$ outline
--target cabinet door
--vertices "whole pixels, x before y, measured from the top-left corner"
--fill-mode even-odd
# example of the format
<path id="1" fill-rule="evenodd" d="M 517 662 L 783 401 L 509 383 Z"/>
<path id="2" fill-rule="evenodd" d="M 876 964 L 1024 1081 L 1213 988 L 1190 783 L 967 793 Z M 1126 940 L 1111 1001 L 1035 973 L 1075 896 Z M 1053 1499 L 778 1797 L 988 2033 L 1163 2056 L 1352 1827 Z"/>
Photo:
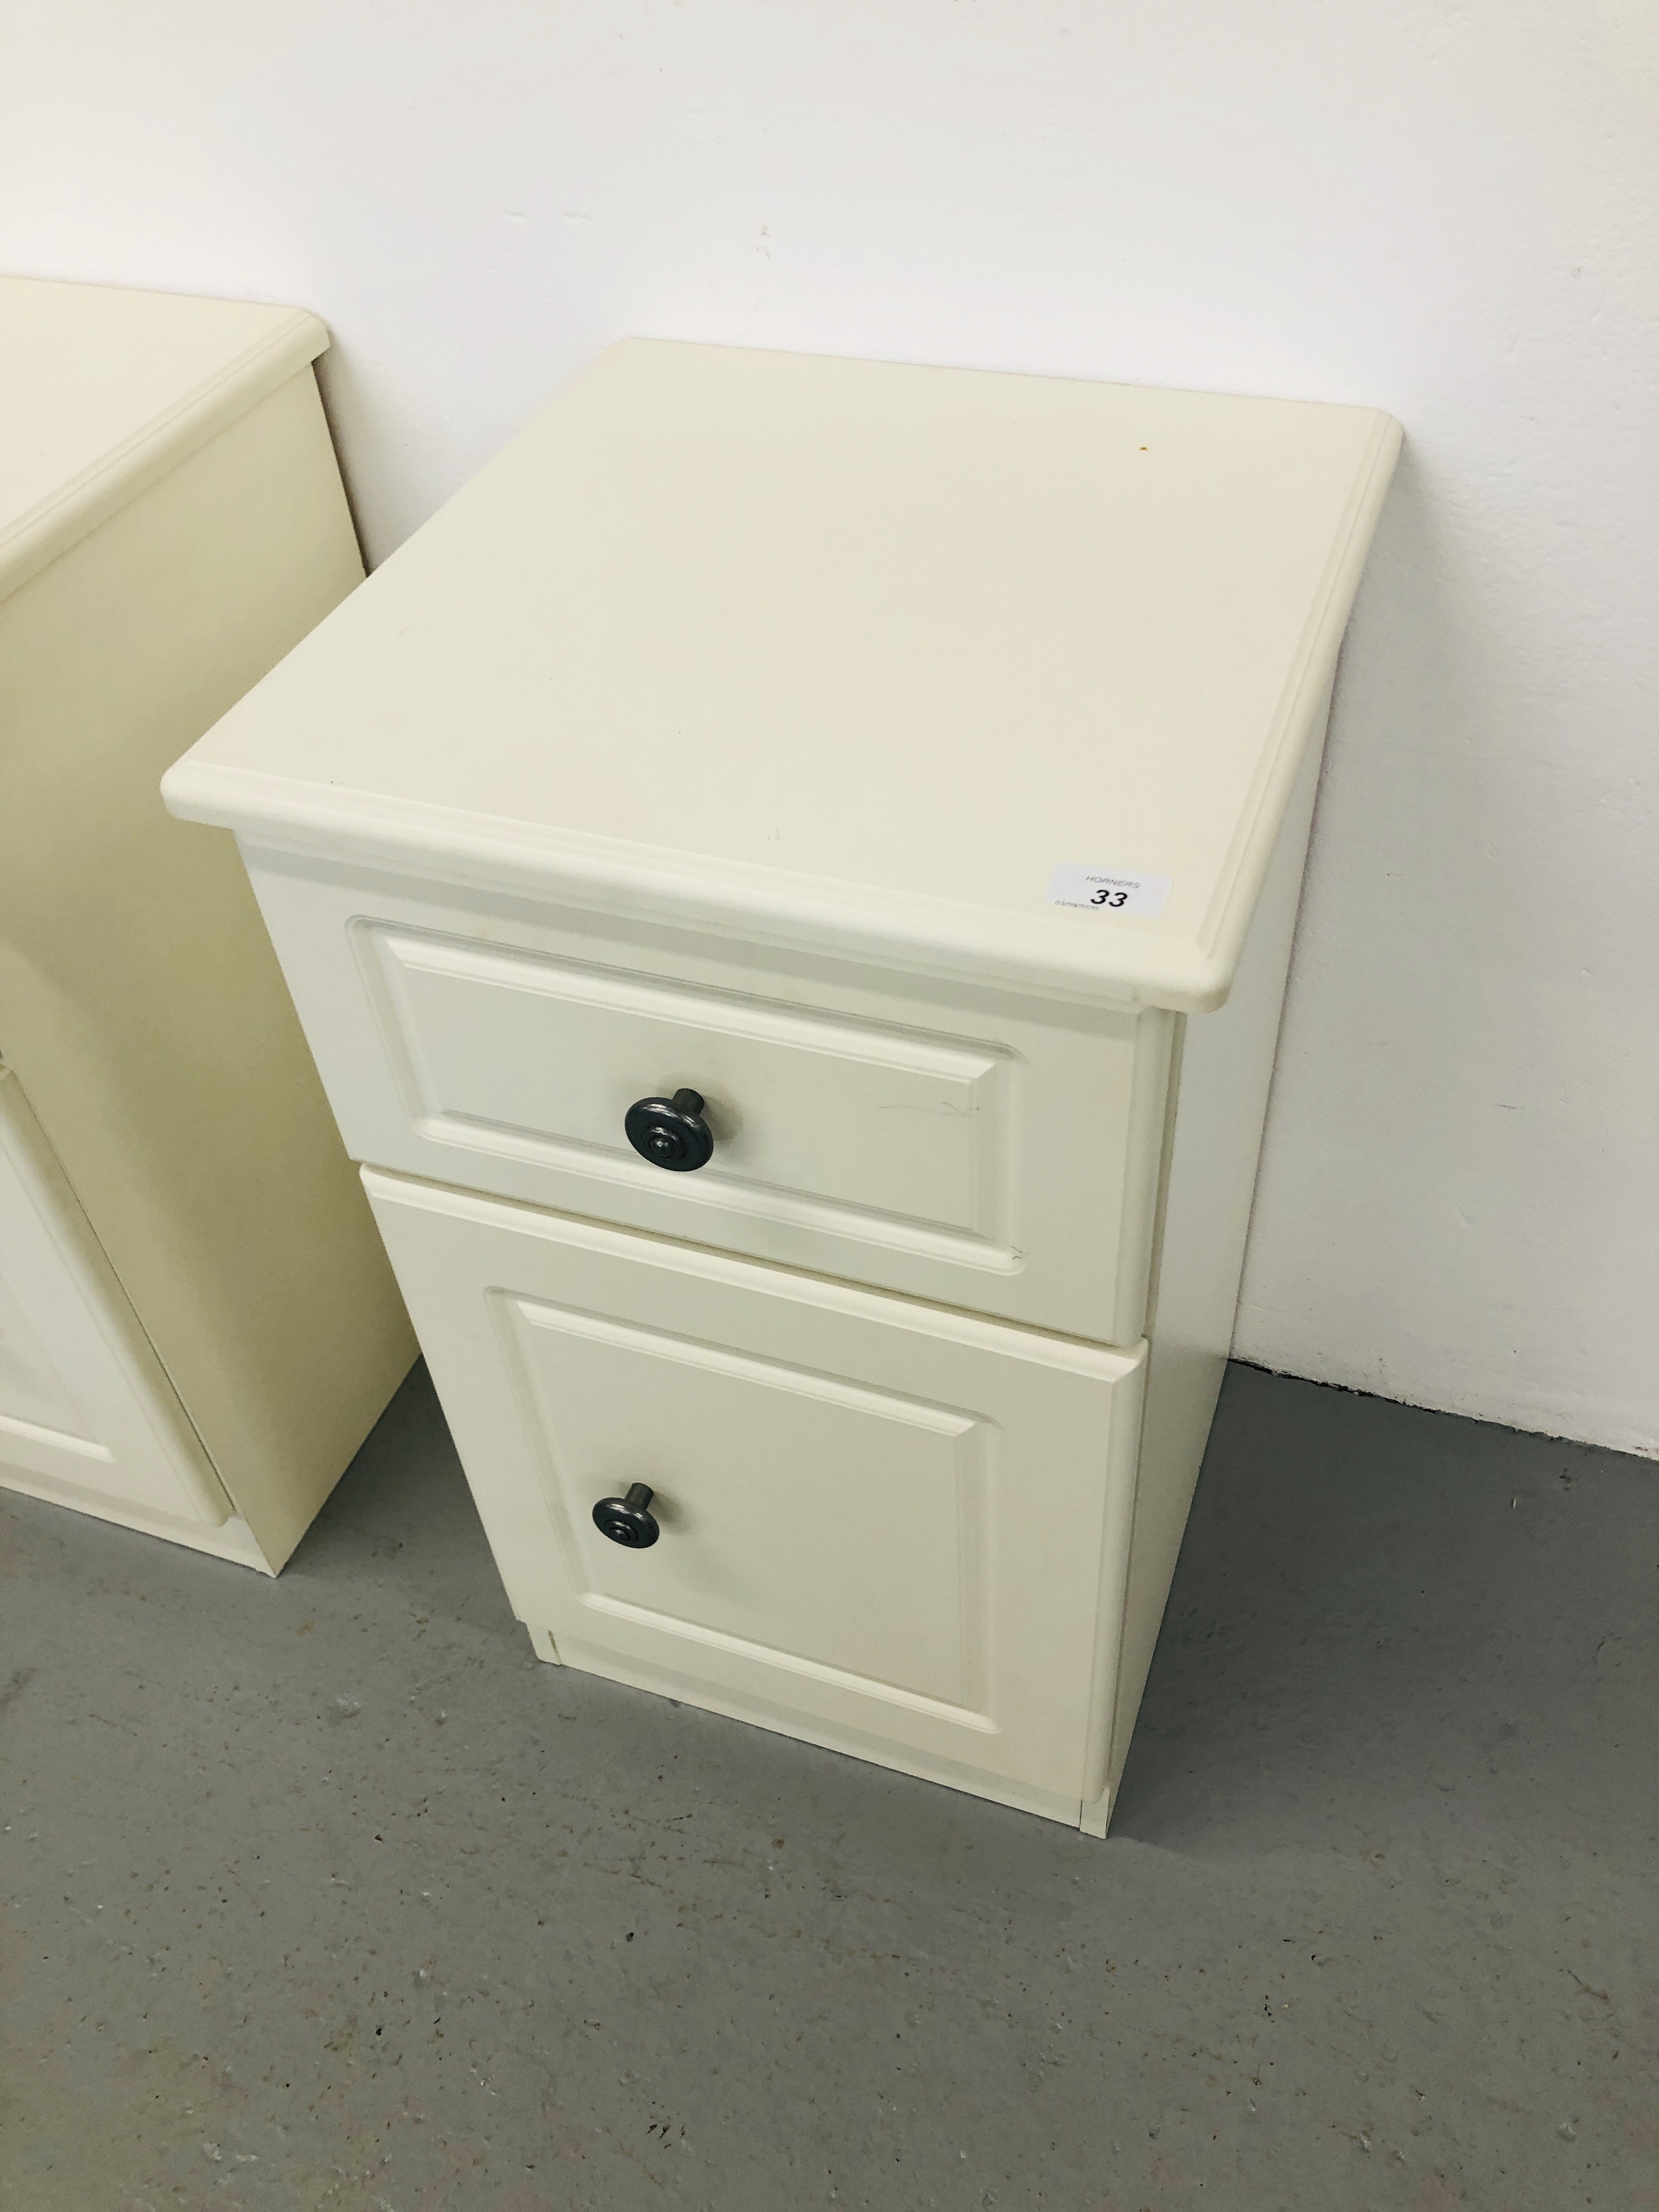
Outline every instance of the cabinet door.
<path id="1" fill-rule="evenodd" d="M 1115 1651 L 1138 1420 L 1141 1352 L 1119 1352 L 369 1171 L 368 1187 L 514 1606 L 567 1662 L 1074 1820 L 1107 1693 L 1095 1654 Z M 610 1542 L 593 1524 L 594 1504 L 645 1483 L 660 1536 L 641 1550 Z"/>
<path id="2" fill-rule="evenodd" d="M 199 1527 L 217 1527 L 229 1516 L 229 1504 L 12 1073 L 0 1066 L 0 1486 L 17 1487 L 89 1510 L 131 1509 Z"/>

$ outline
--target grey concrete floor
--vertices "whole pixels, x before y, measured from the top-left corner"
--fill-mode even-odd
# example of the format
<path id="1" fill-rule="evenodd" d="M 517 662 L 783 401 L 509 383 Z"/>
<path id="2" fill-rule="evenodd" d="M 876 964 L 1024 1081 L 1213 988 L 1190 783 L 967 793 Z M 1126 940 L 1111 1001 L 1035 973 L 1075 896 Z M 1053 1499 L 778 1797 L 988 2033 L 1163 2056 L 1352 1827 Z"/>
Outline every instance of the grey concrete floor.
<path id="1" fill-rule="evenodd" d="M 1238 1369 L 1225 1393 L 1111 1841 L 1107 1843 L 536 1662 L 507 1613 L 428 1384 L 413 1377 L 278 1583 L 23 1500 L 0 1504 L 6 2013 L 1 2199 L 9 2212 L 363 2208 L 363 2212 L 787 2212 L 813 2206 L 1300 2212 L 1659 2207 L 1659 1904 L 1655 1894 L 1659 1468 Z"/>

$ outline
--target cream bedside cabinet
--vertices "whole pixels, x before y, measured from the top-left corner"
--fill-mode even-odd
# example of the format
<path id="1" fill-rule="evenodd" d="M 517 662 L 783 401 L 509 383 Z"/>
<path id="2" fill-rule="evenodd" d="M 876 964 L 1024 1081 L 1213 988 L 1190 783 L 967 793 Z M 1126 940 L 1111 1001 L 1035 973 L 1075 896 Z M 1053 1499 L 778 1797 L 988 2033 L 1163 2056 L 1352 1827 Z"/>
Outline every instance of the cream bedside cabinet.
<path id="1" fill-rule="evenodd" d="M 311 367 L 327 333 L 298 310 L 4 278 L 0 310 L 0 1484 L 274 1572 L 282 1565 L 415 1355 L 407 1320 L 230 840 L 171 823 L 155 790 L 162 769 L 356 584 L 362 572 Z"/>
<path id="2" fill-rule="evenodd" d="M 167 775 L 173 811 L 234 828 L 343 1132 L 366 1182 L 512 1601 L 541 1655 L 1103 1833 L 1170 1583 L 1230 1338 L 1334 663 L 1399 436 L 1375 411 L 631 341 L 610 352 Z"/>

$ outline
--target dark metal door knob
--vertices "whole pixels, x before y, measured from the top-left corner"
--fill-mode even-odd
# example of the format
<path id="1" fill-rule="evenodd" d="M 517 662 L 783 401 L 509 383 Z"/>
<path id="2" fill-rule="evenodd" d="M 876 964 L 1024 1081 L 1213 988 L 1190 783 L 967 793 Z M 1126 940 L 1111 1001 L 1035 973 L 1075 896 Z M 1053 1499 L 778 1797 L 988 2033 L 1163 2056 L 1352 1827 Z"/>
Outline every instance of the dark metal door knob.
<path id="1" fill-rule="evenodd" d="M 659 1524 L 648 1510 L 654 1493 L 651 1487 L 642 1483 L 634 1483 L 624 1496 L 603 1498 L 592 1509 L 594 1525 L 610 1540 L 628 1548 L 642 1549 L 655 1544 L 660 1533 Z"/>
<path id="2" fill-rule="evenodd" d="M 673 1172 L 686 1172 L 703 1166 L 712 1155 L 714 1139 L 702 1115 L 705 1100 L 692 1089 L 679 1089 L 670 1098 L 649 1097 L 637 1101 L 627 1110 L 624 1125 L 627 1139 L 636 1152 L 651 1164 Z"/>

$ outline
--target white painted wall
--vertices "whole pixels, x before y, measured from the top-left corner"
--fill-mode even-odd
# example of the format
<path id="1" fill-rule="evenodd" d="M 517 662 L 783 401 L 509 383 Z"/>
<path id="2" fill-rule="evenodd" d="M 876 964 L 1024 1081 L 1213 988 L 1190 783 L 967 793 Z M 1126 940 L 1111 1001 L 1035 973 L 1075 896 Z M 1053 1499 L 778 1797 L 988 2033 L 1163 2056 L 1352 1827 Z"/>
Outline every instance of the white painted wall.
<path id="1" fill-rule="evenodd" d="M 333 325 L 328 389 L 370 556 L 385 554 L 603 345 L 629 331 L 1382 404 L 1410 437 L 1344 665 L 1247 1281 L 1238 1348 L 1268 1364 L 1534 1428 L 1659 1450 L 1659 854 L 1655 698 L 1659 13 L 1645 0 L 61 0 L 11 15 L 0 61 L 0 264 L 16 271 L 306 302 Z"/>

